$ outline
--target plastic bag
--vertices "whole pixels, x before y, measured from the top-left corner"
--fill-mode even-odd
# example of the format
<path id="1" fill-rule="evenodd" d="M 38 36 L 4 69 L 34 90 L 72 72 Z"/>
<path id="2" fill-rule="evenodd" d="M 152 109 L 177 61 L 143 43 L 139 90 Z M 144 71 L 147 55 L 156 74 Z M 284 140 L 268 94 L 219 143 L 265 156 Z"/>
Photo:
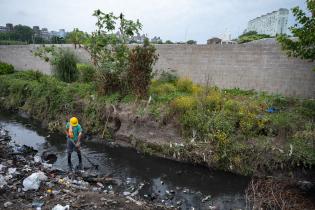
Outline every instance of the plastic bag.
<path id="1" fill-rule="evenodd" d="M 7 183 L 5 180 L 5 179 L 1 174 L 0 177 L 0 188 L 3 188 Z"/>
<path id="2" fill-rule="evenodd" d="M 58 204 L 51 210 L 69 210 L 70 208 L 70 206 L 69 205 L 63 206 L 59 204 Z"/>
<path id="3" fill-rule="evenodd" d="M 47 180 L 47 176 L 42 172 L 40 171 L 35 173 L 34 173 L 30 175 L 30 176 L 23 180 L 23 189 L 24 191 L 31 190 L 38 190 L 40 186 L 41 181 L 45 181 Z"/>

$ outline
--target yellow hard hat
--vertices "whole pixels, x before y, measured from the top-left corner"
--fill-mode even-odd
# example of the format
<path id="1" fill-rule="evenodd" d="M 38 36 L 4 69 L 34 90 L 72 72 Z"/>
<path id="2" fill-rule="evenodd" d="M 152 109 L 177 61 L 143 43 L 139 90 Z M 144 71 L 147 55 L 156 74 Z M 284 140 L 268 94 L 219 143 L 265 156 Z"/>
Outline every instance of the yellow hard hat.
<path id="1" fill-rule="evenodd" d="M 77 126 L 78 124 L 78 119 L 76 117 L 72 117 L 70 120 L 70 124 L 73 126 Z"/>

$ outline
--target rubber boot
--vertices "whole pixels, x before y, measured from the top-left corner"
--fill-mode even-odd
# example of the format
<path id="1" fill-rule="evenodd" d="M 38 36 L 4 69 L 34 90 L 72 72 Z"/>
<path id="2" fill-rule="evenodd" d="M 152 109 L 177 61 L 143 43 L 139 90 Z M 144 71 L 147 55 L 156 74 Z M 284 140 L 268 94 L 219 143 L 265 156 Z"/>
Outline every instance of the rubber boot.
<path id="1" fill-rule="evenodd" d="M 82 158 L 80 150 L 78 150 L 77 153 L 79 161 L 78 170 L 82 170 Z"/>
<path id="2" fill-rule="evenodd" d="M 72 170 L 73 172 L 73 168 L 71 160 L 71 154 L 72 153 L 68 152 L 68 165 L 70 173 Z"/>

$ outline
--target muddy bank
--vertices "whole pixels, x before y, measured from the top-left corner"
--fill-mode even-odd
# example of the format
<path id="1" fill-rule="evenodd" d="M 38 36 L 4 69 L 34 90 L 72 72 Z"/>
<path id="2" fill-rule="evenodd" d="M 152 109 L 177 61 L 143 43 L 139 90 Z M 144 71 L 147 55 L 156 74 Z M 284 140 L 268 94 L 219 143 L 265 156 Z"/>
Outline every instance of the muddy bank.
<path id="1" fill-rule="evenodd" d="M 166 208 L 140 199 L 137 195 L 138 193 L 137 189 L 127 196 L 122 196 L 112 190 L 114 185 L 119 184 L 119 181 L 109 177 L 98 177 L 95 175 L 87 174 L 82 171 L 78 171 L 71 173 L 67 173 L 62 170 L 52 168 L 50 164 L 44 162 L 45 157 L 40 157 L 36 155 L 37 151 L 30 147 L 14 144 L 6 131 L 0 126 L 0 197 L 1 209 L 5 208 L 10 209 L 30 209 L 40 207 L 43 209 L 50 209 L 59 204 L 63 206 L 69 205 L 71 209 L 102 209 L 106 208 L 111 209 L 164 209 Z"/>

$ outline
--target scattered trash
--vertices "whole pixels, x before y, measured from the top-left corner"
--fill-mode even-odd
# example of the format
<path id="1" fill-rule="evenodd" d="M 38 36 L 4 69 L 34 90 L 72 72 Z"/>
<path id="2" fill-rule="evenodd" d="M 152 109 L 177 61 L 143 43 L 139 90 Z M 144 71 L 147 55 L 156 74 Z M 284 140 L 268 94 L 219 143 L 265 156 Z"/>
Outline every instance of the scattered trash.
<path id="1" fill-rule="evenodd" d="M 34 190 L 38 190 L 38 189 L 40 186 L 41 181 L 45 181 L 47 180 L 47 176 L 42 172 L 40 171 L 35 173 L 34 173 L 30 175 L 30 176 L 23 180 L 23 191 Z"/>
<path id="2" fill-rule="evenodd" d="M 3 170 L 7 167 L 4 165 L 0 164 L 0 172 L 2 172 L 2 170 Z"/>
<path id="3" fill-rule="evenodd" d="M 203 201 L 201 202 L 205 202 L 211 199 L 211 196 L 209 195 L 207 196 L 201 200 Z"/>
<path id="4" fill-rule="evenodd" d="M 275 113 L 279 111 L 280 110 L 274 107 L 271 107 L 267 109 L 266 112 L 271 113 Z"/>
<path id="5" fill-rule="evenodd" d="M 124 192 L 123 193 L 124 196 L 128 196 L 132 193 L 126 191 Z"/>
<path id="6" fill-rule="evenodd" d="M 42 209 L 40 208 L 44 205 L 44 201 L 40 200 L 34 200 L 32 203 L 32 208 L 36 208 L 36 210 L 39 209 L 37 210 Z"/>
<path id="7" fill-rule="evenodd" d="M 4 208 L 6 208 L 12 205 L 13 203 L 9 201 L 4 203 Z"/>
<path id="8" fill-rule="evenodd" d="M 3 188 L 6 184 L 7 186 L 7 183 L 4 177 L 5 176 L 0 175 L 0 188 Z"/>
<path id="9" fill-rule="evenodd" d="M 12 175 L 16 174 L 16 168 L 9 168 L 8 170 L 8 174 Z"/>
<path id="10" fill-rule="evenodd" d="M 41 157 L 36 155 L 35 157 L 34 155 L 34 162 L 36 163 L 40 163 L 41 161 Z"/>
<path id="11" fill-rule="evenodd" d="M 70 208 L 70 206 L 69 205 L 63 206 L 59 204 L 58 204 L 51 209 L 53 210 L 69 210 Z"/>
<path id="12" fill-rule="evenodd" d="M 43 167 L 47 169 L 48 169 L 52 168 L 52 164 L 44 163 L 42 163 Z"/>

